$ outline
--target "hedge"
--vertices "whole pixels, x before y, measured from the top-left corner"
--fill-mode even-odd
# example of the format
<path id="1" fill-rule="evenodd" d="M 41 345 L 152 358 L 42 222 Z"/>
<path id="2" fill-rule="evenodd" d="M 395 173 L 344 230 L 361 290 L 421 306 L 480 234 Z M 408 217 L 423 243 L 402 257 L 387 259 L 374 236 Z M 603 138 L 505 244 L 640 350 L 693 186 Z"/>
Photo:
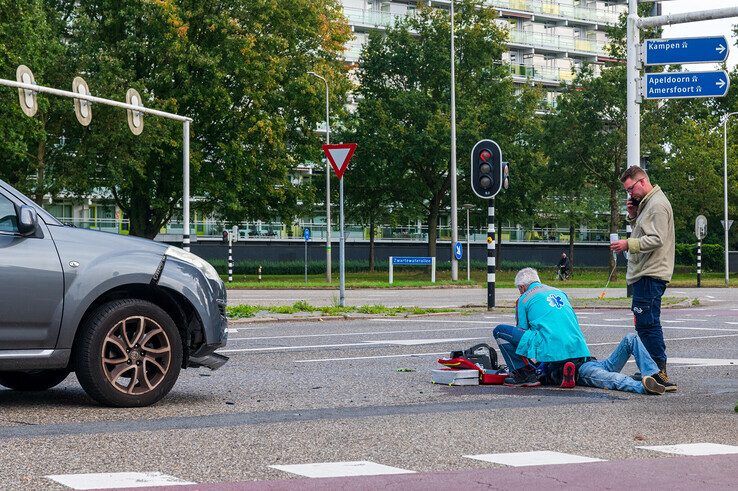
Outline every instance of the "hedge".
<path id="1" fill-rule="evenodd" d="M 720 244 L 702 244 L 702 269 L 706 271 L 719 271 L 724 269 L 725 260 L 724 259 L 724 247 Z M 685 244 L 676 244 L 675 251 L 676 258 L 675 259 L 676 264 L 680 265 L 696 267 L 696 260 L 697 244 Z"/>

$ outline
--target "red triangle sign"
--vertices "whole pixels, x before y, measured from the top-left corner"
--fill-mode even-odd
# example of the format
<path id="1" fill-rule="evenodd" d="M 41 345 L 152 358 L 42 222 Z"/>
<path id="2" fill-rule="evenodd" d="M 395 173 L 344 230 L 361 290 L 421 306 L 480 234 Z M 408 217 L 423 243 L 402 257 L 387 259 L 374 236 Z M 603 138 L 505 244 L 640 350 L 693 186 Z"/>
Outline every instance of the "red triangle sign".
<path id="1" fill-rule="evenodd" d="M 347 144 L 324 144 L 322 147 L 325 154 L 339 180 L 342 178 L 351 159 L 357 147 L 357 143 L 349 143 Z"/>

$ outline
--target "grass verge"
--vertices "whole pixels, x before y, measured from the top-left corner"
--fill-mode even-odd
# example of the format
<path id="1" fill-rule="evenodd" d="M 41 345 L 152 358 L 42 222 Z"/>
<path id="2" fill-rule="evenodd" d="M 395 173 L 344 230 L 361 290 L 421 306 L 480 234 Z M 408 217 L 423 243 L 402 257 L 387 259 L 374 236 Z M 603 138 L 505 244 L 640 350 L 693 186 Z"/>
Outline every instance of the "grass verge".
<path id="1" fill-rule="evenodd" d="M 388 307 L 380 305 L 367 305 L 356 307 L 348 306 L 344 307 L 336 306 L 314 306 L 304 301 L 298 301 L 291 305 L 283 306 L 265 306 L 243 305 L 229 306 L 227 310 L 229 318 L 234 319 L 254 317 L 257 313 L 264 312 L 278 314 L 317 313 L 326 316 L 339 316 L 353 313 L 364 314 L 393 316 L 400 315 L 415 315 L 437 313 L 444 313 L 457 312 L 459 309 L 437 308 L 401 307 Z"/>

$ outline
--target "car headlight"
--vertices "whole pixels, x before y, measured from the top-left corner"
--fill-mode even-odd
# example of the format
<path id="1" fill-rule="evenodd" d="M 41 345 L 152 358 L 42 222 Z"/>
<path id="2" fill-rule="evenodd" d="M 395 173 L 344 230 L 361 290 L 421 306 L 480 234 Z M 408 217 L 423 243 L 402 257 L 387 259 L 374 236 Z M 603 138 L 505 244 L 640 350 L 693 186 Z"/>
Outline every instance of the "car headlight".
<path id="1" fill-rule="evenodd" d="M 182 261 L 192 265 L 202 271 L 207 278 L 216 281 L 221 281 L 220 277 L 214 267 L 208 263 L 208 262 L 196 255 L 174 246 L 171 246 L 165 251 L 165 255 Z"/>

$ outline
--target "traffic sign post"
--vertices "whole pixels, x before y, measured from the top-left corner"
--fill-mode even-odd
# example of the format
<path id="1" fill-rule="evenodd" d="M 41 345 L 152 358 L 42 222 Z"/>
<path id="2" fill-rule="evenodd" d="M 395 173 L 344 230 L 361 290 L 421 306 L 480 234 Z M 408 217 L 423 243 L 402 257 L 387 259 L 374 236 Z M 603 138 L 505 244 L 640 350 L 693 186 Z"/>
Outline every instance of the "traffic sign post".
<path id="1" fill-rule="evenodd" d="M 344 191 L 343 176 L 352 157 L 357 147 L 357 143 L 350 143 L 348 144 L 326 144 L 322 146 L 324 152 L 335 173 L 339 180 L 340 221 L 340 228 L 339 271 L 340 275 L 339 284 L 339 306 L 345 307 L 345 243 L 344 220 Z"/>
<path id="2" fill-rule="evenodd" d="M 643 60 L 647 66 L 660 65 L 698 63 L 721 63 L 727 60 L 730 45 L 724 36 L 716 36 L 712 37 L 675 38 L 665 39 L 647 39 L 644 44 Z"/>
<path id="3" fill-rule="evenodd" d="M 419 257 L 411 256 L 401 257 L 389 256 L 389 284 L 393 284 L 394 280 L 394 265 L 411 266 L 431 266 L 431 282 L 435 284 L 436 278 L 436 257 Z"/>
<path id="4" fill-rule="evenodd" d="M 305 283 L 308 283 L 308 243 L 311 238 L 311 232 L 309 228 L 304 228 L 304 234 L 303 232 L 304 240 L 304 275 Z"/>
<path id="5" fill-rule="evenodd" d="M 730 84 L 728 73 L 724 71 L 708 71 L 706 72 L 669 72 L 650 74 L 646 74 L 643 95 L 647 99 L 701 98 L 706 97 L 724 97 L 728 91 Z"/>
<path id="6" fill-rule="evenodd" d="M 697 288 L 701 287 L 701 243 L 707 233 L 707 219 L 702 215 L 698 215 L 695 221 L 695 234 L 698 240 L 697 247 Z"/>

